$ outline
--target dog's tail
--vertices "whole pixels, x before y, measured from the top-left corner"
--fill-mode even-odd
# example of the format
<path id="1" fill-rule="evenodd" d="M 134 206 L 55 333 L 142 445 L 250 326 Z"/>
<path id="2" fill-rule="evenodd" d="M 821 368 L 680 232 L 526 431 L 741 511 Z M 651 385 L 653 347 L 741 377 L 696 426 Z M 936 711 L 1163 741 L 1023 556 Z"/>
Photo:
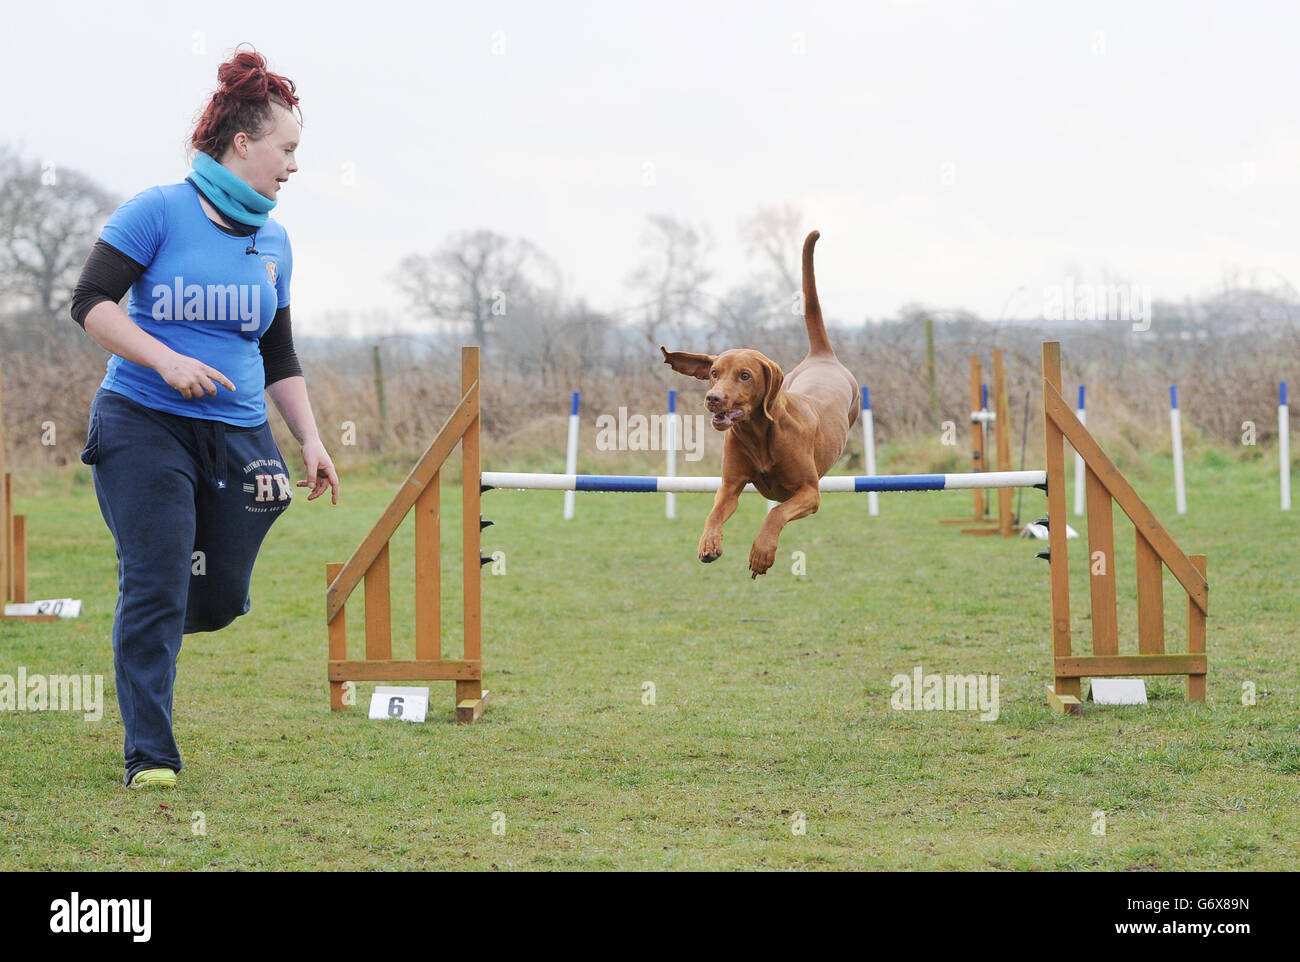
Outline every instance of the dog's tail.
<path id="1" fill-rule="evenodd" d="M 814 247 L 820 235 L 815 229 L 806 236 L 802 252 L 802 281 L 805 310 L 804 314 L 809 342 L 809 356 L 835 354 L 828 338 L 817 294 L 814 273 Z"/>

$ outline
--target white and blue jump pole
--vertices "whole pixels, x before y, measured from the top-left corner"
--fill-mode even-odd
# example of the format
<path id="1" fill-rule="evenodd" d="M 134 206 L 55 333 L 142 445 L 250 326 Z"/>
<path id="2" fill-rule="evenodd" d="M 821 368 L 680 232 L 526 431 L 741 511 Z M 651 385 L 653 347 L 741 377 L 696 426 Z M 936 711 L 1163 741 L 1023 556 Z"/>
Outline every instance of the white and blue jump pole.
<path id="1" fill-rule="evenodd" d="M 1085 482 L 1085 464 L 1082 457 L 1076 450 L 1074 480 L 1074 513 L 1076 517 L 1084 514 Z M 1077 416 L 1080 424 L 1086 425 L 1085 393 L 1085 386 L 1080 384 L 1078 390 Z"/>
<path id="2" fill-rule="evenodd" d="M 873 416 L 871 406 L 868 386 L 864 385 L 861 388 L 861 416 L 864 444 L 865 466 L 868 476 L 876 476 L 876 465 Z M 869 516 L 878 516 L 879 512 L 878 492 L 873 491 L 868 493 L 868 508 Z"/>
<path id="3" fill-rule="evenodd" d="M 565 471 L 571 474 L 576 472 L 580 418 L 579 414 L 580 394 L 577 390 L 572 395 L 572 400 L 568 434 Z M 564 501 L 563 516 L 565 520 L 573 519 L 575 512 L 575 496 L 572 490 L 566 493 Z"/>
<path id="4" fill-rule="evenodd" d="M 719 477 L 675 477 L 481 472 L 481 483 L 484 489 L 546 490 L 639 493 L 673 492 L 682 493 L 715 493 L 722 483 Z M 829 476 L 821 479 L 819 486 L 822 493 L 853 493 L 930 491 L 1030 487 L 1045 487 L 1046 470 L 1027 471 L 873 476 Z M 754 491 L 753 485 L 747 485 L 744 491 Z"/>
<path id="5" fill-rule="evenodd" d="M 1177 513 L 1181 515 L 1186 513 L 1186 501 L 1183 464 L 1183 452 L 1180 413 L 1178 405 L 1177 389 L 1176 385 L 1170 385 L 1171 411 L 1170 415 L 1176 507 Z"/>
<path id="6" fill-rule="evenodd" d="M 1287 382 L 1281 381 L 1279 387 L 1278 428 L 1281 497 L 1281 510 L 1288 511 L 1291 507 L 1290 478 L 1289 429 L 1289 415 L 1287 389 Z"/>
<path id="7" fill-rule="evenodd" d="M 668 411 L 666 457 L 666 475 L 672 477 L 676 475 L 676 450 L 678 445 L 679 431 L 679 419 L 676 413 L 676 392 L 673 388 L 668 393 Z M 675 492 L 666 492 L 666 519 L 675 519 Z"/>

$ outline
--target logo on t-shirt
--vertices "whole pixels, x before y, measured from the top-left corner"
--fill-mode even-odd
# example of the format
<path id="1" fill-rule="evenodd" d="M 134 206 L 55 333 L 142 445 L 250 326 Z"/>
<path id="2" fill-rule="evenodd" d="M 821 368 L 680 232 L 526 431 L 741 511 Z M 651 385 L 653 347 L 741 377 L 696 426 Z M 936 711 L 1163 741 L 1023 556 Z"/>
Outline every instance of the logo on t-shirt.
<path id="1" fill-rule="evenodd" d="M 277 272 L 277 264 L 275 260 L 267 258 L 264 263 L 272 285 L 276 284 Z"/>

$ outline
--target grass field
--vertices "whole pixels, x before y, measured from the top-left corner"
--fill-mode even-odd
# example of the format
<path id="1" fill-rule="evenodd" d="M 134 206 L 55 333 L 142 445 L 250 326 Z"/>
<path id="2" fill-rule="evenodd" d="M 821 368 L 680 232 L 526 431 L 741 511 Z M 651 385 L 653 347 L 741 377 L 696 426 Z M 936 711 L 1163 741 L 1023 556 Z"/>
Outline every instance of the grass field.
<path id="1" fill-rule="evenodd" d="M 1297 514 L 1278 511 L 1275 467 L 1208 457 L 1188 466 L 1190 515 L 1174 516 L 1168 461 L 1154 461 L 1136 487 L 1186 551 L 1208 554 L 1210 593 L 1208 701 L 1188 705 L 1182 679 L 1150 679 L 1148 707 L 1086 707 L 1080 719 L 1050 715 L 1041 692 L 1050 679 L 1047 565 L 1033 557 L 1041 542 L 964 537 L 935 520 L 969 513 L 969 493 L 882 495 L 882 517 L 869 520 L 862 497 L 829 495 L 818 515 L 787 528 L 775 569 L 754 583 L 745 563 L 765 502 L 749 495 L 727 529 L 725 557 L 705 567 L 694 556 L 708 495 L 678 496 L 679 521 L 664 521 L 662 495 L 579 495 L 577 520 L 561 521 L 561 493 L 487 493 L 484 552 L 504 551 L 505 574 L 484 577 L 484 660 L 494 701 L 479 725 L 455 726 L 451 683 L 435 683 L 426 725 L 367 721 L 370 685 L 359 685 L 359 708 L 331 714 L 325 672 L 324 563 L 345 560 L 390 498 L 399 476 L 348 477 L 341 506 L 299 500 L 272 531 L 253 581 L 253 611 L 222 632 L 186 637 L 174 707 L 185 768 L 174 792 L 129 792 L 121 786 L 121 726 L 113 689 L 110 637 L 115 591 L 114 552 L 84 472 L 48 478 L 38 494 L 20 486 L 17 510 L 27 513 L 34 597 L 80 596 L 86 609 L 79 621 L 0 625 L 0 674 L 104 674 L 106 709 L 97 724 L 67 711 L 0 714 L 0 870 L 633 869 L 1296 869 L 1300 829 L 1296 633 Z M 923 672 L 999 675 L 1000 715 L 987 723 L 973 712 L 892 710 L 892 677 Z M 411 655 L 412 570 L 409 523 L 393 544 L 397 657 Z M 1131 524 L 1116 510 L 1122 637 L 1134 637 Z M 445 654 L 459 652 L 458 564 L 447 561 Z M 1076 639 L 1088 637 L 1082 541 L 1071 541 Z M 1181 650 L 1186 598 L 1166 575 L 1167 632 Z M 458 552 L 459 489 L 444 486 L 444 550 Z M 361 652 L 361 592 L 348 607 L 354 656 Z M 1042 494 L 1025 492 L 1026 520 L 1041 514 Z M 1243 706 L 1244 682 L 1256 685 L 1257 704 Z M 803 552 L 806 575 L 791 574 L 794 552 Z M 643 705 L 644 682 L 655 685 L 655 705 Z"/>

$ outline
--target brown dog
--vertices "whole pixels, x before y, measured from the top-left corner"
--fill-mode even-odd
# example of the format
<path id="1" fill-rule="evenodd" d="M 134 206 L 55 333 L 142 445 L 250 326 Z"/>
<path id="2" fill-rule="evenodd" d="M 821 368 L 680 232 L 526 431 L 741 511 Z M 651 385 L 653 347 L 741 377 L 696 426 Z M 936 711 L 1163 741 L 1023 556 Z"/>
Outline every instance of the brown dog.
<path id="1" fill-rule="evenodd" d="M 802 275 L 809 354 L 786 376 L 776 363 L 754 349 L 729 350 L 717 355 L 663 351 L 664 359 L 677 372 L 711 382 L 706 401 L 715 429 L 729 433 L 725 440 L 721 483 L 698 546 L 700 561 L 712 562 L 722 555 L 722 527 L 734 512 L 741 492 L 749 482 L 768 499 L 780 503 L 770 511 L 750 551 L 750 568 L 753 578 L 768 571 L 774 563 L 780 532 L 788 522 L 816 513 L 820 504 L 819 479 L 839 460 L 858 415 L 858 385 L 852 373 L 838 360 L 827 336 L 817 296 L 813 268 L 813 250 L 820 233 L 813 230 L 803 242 Z"/>

